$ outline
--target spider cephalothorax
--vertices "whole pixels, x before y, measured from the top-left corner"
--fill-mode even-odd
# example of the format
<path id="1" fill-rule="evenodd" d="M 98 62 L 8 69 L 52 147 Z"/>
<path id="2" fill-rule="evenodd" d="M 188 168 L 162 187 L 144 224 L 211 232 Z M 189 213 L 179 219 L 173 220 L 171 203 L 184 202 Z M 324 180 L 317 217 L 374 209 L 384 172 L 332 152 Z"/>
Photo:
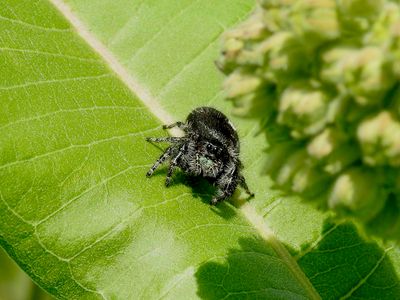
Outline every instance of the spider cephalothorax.
<path id="1" fill-rule="evenodd" d="M 156 142 L 168 142 L 172 144 L 164 152 L 147 173 L 147 177 L 151 176 L 156 168 L 167 159 L 171 160 L 166 179 L 166 186 L 170 184 L 173 171 L 177 166 L 185 173 L 196 176 L 202 176 L 217 187 L 217 191 L 210 204 L 215 204 L 231 196 L 235 190 L 238 184 L 242 186 L 248 194 L 253 195 L 249 190 L 243 176 L 240 172 L 241 167 L 241 163 L 239 159 L 239 142 L 237 133 L 234 127 L 227 117 L 219 111 L 210 107 L 201 107 L 192 111 L 187 118 L 186 122 L 177 122 L 173 124 L 163 126 L 164 129 L 171 128 L 176 126 L 184 130 L 185 136 L 179 137 L 147 138 L 147 141 Z"/>

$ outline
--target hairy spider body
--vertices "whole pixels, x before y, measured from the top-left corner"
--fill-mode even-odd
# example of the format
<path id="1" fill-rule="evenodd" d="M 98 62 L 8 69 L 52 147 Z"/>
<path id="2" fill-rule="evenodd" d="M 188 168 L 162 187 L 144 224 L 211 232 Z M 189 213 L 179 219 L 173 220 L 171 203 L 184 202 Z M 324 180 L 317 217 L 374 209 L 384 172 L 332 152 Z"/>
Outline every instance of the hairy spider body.
<path id="1" fill-rule="evenodd" d="M 170 163 L 166 179 L 166 187 L 170 184 L 172 174 L 175 168 L 179 167 L 184 173 L 205 178 L 211 183 L 217 187 L 216 195 L 212 199 L 210 203 L 214 205 L 220 201 L 224 200 L 232 195 L 238 185 L 241 185 L 249 195 L 254 196 L 249 190 L 243 176 L 240 171 L 242 166 L 239 157 L 240 146 L 237 133 L 233 125 L 223 113 L 211 107 L 201 107 L 195 109 L 189 114 L 185 123 L 179 122 L 169 125 L 164 125 L 163 129 L 178 127 L 184 131 L 185 136 L 179 137 L 147 138 L 147 141 L 156 142 L 169 142 L 171 144 L 154 164 L 145 176 L 150 177 L 156 168 L 166 160 L 169 159 Z"/>

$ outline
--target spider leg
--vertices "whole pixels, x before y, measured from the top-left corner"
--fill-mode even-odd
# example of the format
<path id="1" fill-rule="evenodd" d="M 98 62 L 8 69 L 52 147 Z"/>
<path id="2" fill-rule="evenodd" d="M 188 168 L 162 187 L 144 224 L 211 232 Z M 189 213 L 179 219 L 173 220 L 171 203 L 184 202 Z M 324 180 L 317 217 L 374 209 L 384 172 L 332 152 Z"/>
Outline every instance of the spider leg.
<path id="1" fill-rule="evenodd" d="M 165 182 L 165 186 L 167 187 L 170 186 L 171 182 L 171 180 L 172 174 L 176 166 L 177 165 L 175 165 L 171 163 L 169 167 Z"/>
<path id="2" fill-rule="evenodd" d="M 180 129 L 185 129 L 186 125 L 185 123 L 178 121 L 178 122 L 168 125 L 163 125 L 163 129 L 169 129 L 175 127 L 182 128 Z"/>
<path id="3" fill-rule="evenodd" d="M 174 170 L 178 164 L 178 160 L 182 154 L 185 146 L 182 146 L 179 150 L 178 154 L 175 157 L 171 162 L 169 166 L 168 172 L 166 177 L 165 184 L 167 187 L 171 184 L 171 180 L 172 174 Z"/>
<path id="4" fill-rule="evenodd" d="M 239 184 L 245 191 L 250 197 L 254 197 L 255 194 L 250 191 L 247 184 L 245 179 L 243 175 L 240 175 L 239 178 Z"/>
<path id="5" fill-rule="evenodd" d="M 161 137 L 157 138 L 153 137 L 148 137 L 147 136 L 146 141 L 153 142 L 162 142 L 177 143 L 181 141 L 183 139 L 180 137 Z"/>
<path id="6" fill-rule="evenodd" d="M 217 187 L 217 191 L 215 196 L 212 199 L 210 203 L 211 205 L 215 205 L 219 203 L 232 196 L 235 190 L 236 186 L 237 185 L 232 183 L 224 187 Z"/>
<path id="7" fill-rule="evenodd" d="M 171 155 L 172 149 L 171 147 L 170 147 L 165 150 L 165 151 L 160 157 L 149 170 L 146 174 L 147 177 L 149 177 L 153 174 L 157 167 L 165 161 Z"/>
<path id="8" fill-rule="evenodd" d="M 217 193 L 212 199 L 210 203 L 211 205 L 215 205 L 220 202 L 227 198 L 228 197 L 228 193 L 227 195 L 223 190 L 219 189 L 218 188 Z"/>
<path id="9" fill-rule="evenodd" d="M 233 194 L 236 188 L 238 181 L 233 178 L 236 168 L 234 164 L 232 163 L 225 173 L 221 176 L 217 182 L 217 189 L 216 194 L 212 199 L 210 204 L 215 205 L 219 202 L 224 200 L 229 197 Z"/>

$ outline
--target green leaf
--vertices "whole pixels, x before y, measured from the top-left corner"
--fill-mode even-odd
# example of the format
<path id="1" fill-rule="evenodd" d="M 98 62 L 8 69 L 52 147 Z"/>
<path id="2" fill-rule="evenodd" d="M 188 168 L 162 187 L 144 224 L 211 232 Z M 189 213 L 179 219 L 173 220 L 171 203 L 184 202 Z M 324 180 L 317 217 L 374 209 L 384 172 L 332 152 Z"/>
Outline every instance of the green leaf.
<path id="1" fill-rule="evenodd" d="M 37 286 L 33 284 L 33 283 L 30 279 L 16 264 L 5 252 L 1 247 L 0 249 L 0 299 L 5 300 L 27 300 L 31 299 L 40 300 L 49 300 L 53 299 L 52 297 Z"/>
<path id="2" fill-rule="evenodd" d="M 0 160 L 0 243 L 22 268 L 40 285 L 55 296 L 66 299 L 87 298 L 122 299 L 137 298 L 206 299 L 255 297 L 271 299 L 326 299 L 366 295 L 371 298 L 390 299 L 400 298 L 400 252 L 398 246 L 365 240 L 352 225 L 332 223 L 328 216 L 294 198 L 283 197 L 272 190 L 266 176 L 260 176 L 265 139 L 260 135 L 256 136 L 258 126 L 251 120 L 232 119 L 239 131 L 246 179 L 257 197 L 242 206 L 246 196 L 238 192 L 233 199 L 238 208 L 226 202 L 212 208 L 208 205 L 212 191 L 204 182 L 188 182 L 184 176 L 177 174 L 171 187 L 164 188 L 164 168 L 149 179 L 143 176 L 162 151 L 145 142 L 145 136 L 162 136 L 161 123 L 183 119 L 195 106 L 212 105 L 228 113 L 231 105 L 224 102 L 220 89 L 222 77 L 212 64 L 218 53 L 220 33 L 245 17 L 252 9 L 254 2 L 247 0 L 194 1 L 148 0 L 144 1 L 120 0 L 82 1 L 54 1 L 5 0 L 0 6 L 0 57 L 1 61 L 0 88 L 1 113 Z"/>

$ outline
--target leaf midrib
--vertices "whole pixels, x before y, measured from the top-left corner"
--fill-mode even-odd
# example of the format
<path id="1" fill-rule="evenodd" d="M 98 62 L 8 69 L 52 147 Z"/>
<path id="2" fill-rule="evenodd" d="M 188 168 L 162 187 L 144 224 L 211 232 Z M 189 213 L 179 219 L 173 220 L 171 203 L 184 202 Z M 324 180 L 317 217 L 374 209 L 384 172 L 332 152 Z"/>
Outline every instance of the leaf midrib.
<path id="1" fill-rule="evenodd" d="M 138 80 L 131 75 L 119 62 L 111 52 L 89 31 L 85 25 L 73 12 L 69 6 L 60 0 L 49 0 L 63 15 L 70 23 L 82 39 L 103 59 L 110 68 L 118 77 L 145 105 L 157 118 L 166 124 L 173 123 L 174 119 L 160 106 L 150 92 L 140 84 Z"/>
<path id="2" fill-rule="evenodd" d="M 164 124 L 170 124 L 176 121 L 174 118 L 160 106 L 149 90 L 142 86 L 138 80 L 124 68 L 124 67 L 110 51 L 88 30 L 86 26 L 73 12 L 67 4 L 60 0 L 49 0 L 68 21 L 73 27 L 81 38 L 104 60 L 109 67 L 133 94 L 137 95 L 140 100 L 150 111 L 158 119 Z M 260 235 L 274 250 L 281 259 L 288 267 L 303 287 L 307 292 L 310 299 L 321 299 L 319 295 L 298 264 L 292 257 L 284 246 L 276 237 L 273 232 L 265 223 L 262 218 L 251 204 L 247 203 L 238 208 L 246 220 L 258 231 Z M 180 135 L 179 130 L 171 129 L 170 133 Z"/>

